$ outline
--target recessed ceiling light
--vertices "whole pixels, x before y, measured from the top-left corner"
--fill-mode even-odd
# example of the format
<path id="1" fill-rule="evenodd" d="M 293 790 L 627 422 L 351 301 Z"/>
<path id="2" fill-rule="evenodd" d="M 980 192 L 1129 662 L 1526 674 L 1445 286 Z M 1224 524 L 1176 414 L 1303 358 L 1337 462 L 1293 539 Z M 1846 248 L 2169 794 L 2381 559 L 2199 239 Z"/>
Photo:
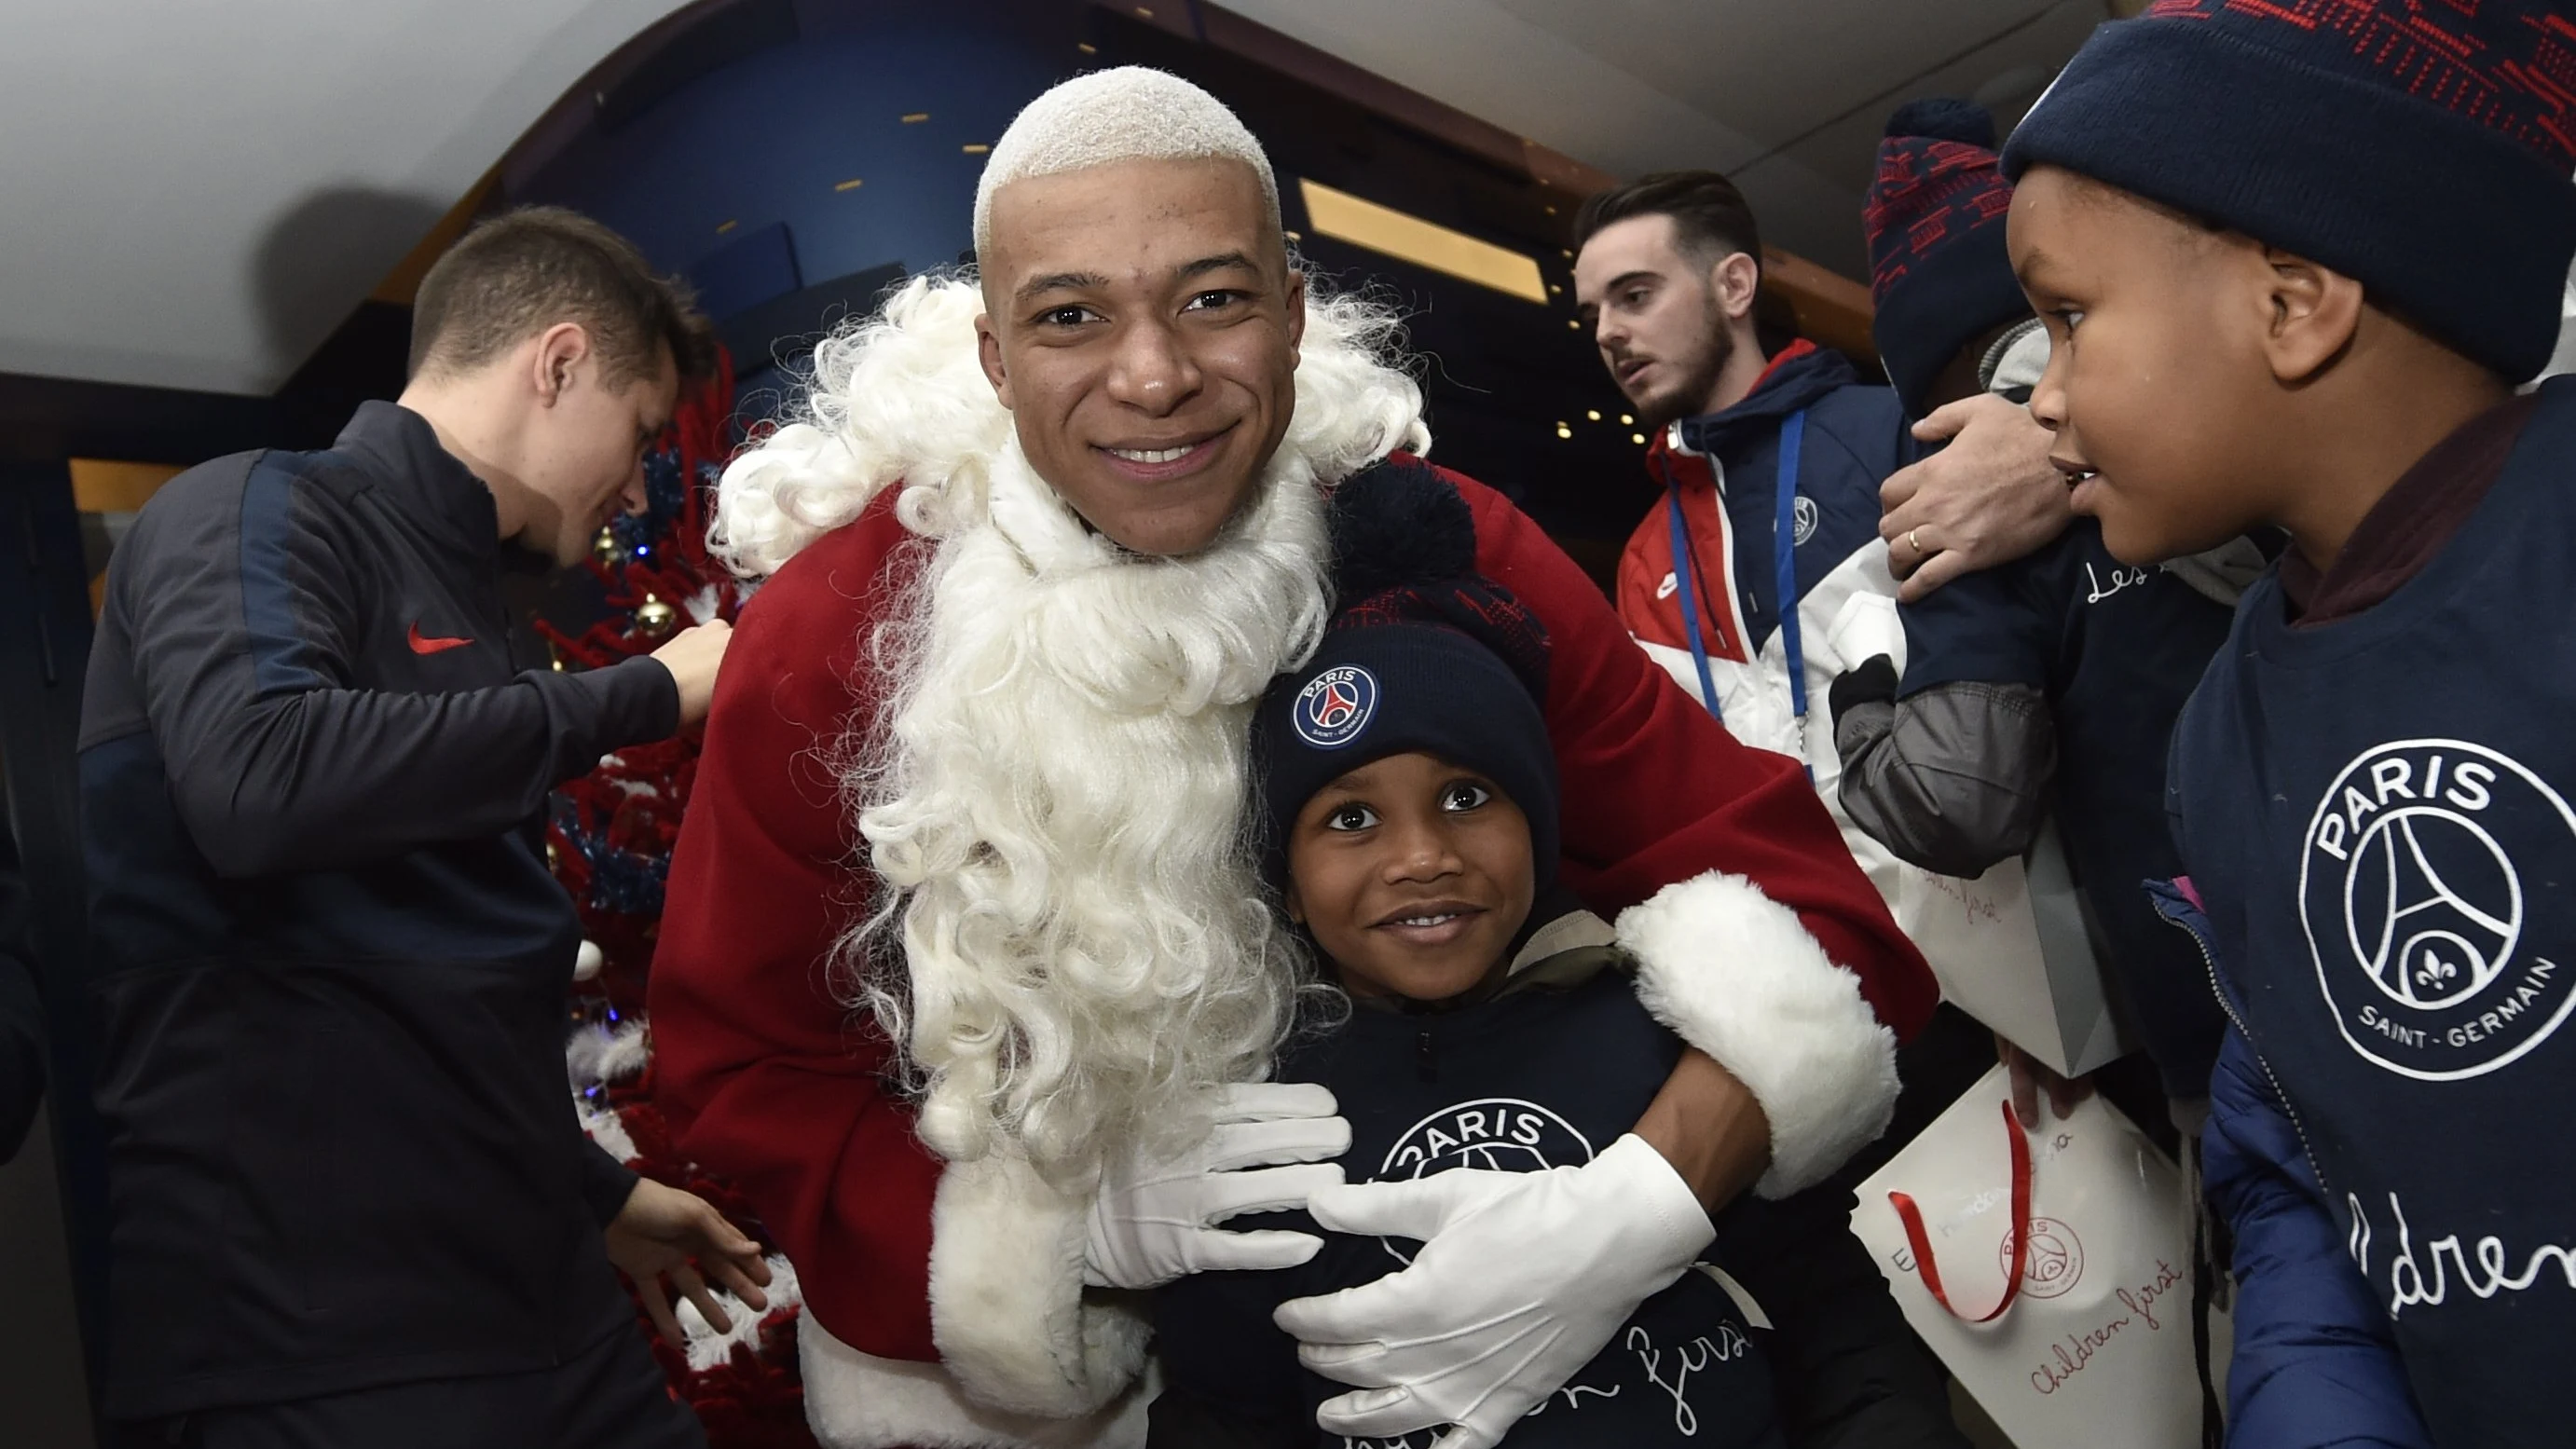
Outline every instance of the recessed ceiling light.
<path id="1" fill-rule="evenodd" d="M 926 122 L 930 117 L 930 113 L 924 112 L 902 114 L 901 119 L 903 124 L 915 124 Z"/>
<path id="2" fill-rule="evenodd" d="M 858 178 L 853 178 L 835 184 L 834 188 L 835 192 L 844 192 L 857 189 L 863 185 L 863 181 Z"/>
<path id="3" fill-rule="evenodd" d="M 1599 422 L 1602 418 L 1602 413 L 1597 410 L 1587 410 L 1586 416 L 1588 421 Z"/>
<path id="4" fill-rule="evenodd" d="M 1646 436 L 1641 433 L 1636 434 L 1632 434 L 1632 442 L 1638 445 L 1644 445 L 1648 442 Z"/>
<path id="5" fill-rule="evenodd" d="M 961 147 L 962 153 L 970 155 L 978 155 L 990 153 L 991 145 L 984 143 L 968 143 Z"/>
<path id="6" fill-rule="evenodd" d="M 717 234 L 722 235 L 735 229 L 738 225 L 738 220 L 727 220 L 719 225 L 716 229 Z"/>

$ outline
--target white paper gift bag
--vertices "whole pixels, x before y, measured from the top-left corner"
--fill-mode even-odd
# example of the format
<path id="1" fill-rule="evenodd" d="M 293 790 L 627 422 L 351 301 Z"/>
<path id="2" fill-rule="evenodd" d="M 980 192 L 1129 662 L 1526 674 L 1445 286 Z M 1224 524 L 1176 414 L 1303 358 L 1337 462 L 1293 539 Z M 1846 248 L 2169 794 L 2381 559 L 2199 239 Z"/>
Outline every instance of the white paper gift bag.
<path id="1" fill-rule="evenodd" d="M 1942 876 L 1901 864 L 1891 911 L 1925 956 L 1949 1001 L 2066 1077 L 2083 1076 L 2129 1051 L 2084 922 L 2083 909 L 2054 823 L 2045 825 L 2024 860 L 2001 862 L 1973 880 Z"/>
<path id="2" fill-rule="evenodd" d="M 1852 1227 L 1876 1259 L 1908 1321 L 2019 1449 L 2195 1449 L 2202 1443 L 2202 1396 L 2194 1347 L 2192 1212 L 2177 1169 L 2124 1116 L 2095 1096 L 2061 1122 L 2043 1107 L 2041 1126 L 2026 1134 L 2010 1117 L 2008 1075 L 1998 1066 L 1860 1188 Z"/>
<path id="3" fill-rule="evenodd" d="M 1850 822 L 1830 788 L 1825 797 L 1856 858 L 1885 898 L 1896 921 L 1923 953 L 1943 988 L 1944 998 L 2065 1076 L 2081 1076 L 2125 1054 L 2129 1047 L 2120 1030 L 2055 825 L 2044 826 L 2025 859 L 2002 861 L 1973 880 L 1939 875 L 1897 859 Z M 1845 601 L 1826 637 L 1833 669 L 1845 671 L 1884 654 L 1902 675 L 1907 657 L 1901 619 L 1893 598 L 1861 593 Z"/>

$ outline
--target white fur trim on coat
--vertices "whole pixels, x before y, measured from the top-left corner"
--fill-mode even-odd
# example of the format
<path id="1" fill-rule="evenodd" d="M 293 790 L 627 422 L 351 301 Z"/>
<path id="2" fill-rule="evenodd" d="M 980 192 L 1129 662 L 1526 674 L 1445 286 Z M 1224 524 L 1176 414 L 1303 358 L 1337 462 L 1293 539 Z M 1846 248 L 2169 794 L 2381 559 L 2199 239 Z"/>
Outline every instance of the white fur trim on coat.
<path id="1" fill-rule="evenodd" d="M 929 1283 L 932 1335 L 943 1362 L 965 1392 L 982 1404 L 1011 1413 L 1070 1419 L 1095 1413 L 1130 1386 L 1143 1366 L 1151 1324 L 1124 1295 L 1085 1296 L 1084 1278 L 1089 1200 L 1057 1191 L 1024 1162 L 996 1155 L 946 1166 L 933 1204 Z"/>
<path id="2" fill-rule="evenodd" d="M 1772 1164 L 1755 1189 L 1763 1197 L 1780 1198 L 1816 1184 L 1881 1134 L 1889 1123 L 1898 1087 L 1892 1032 L 1875 1018 L 1853 973 L 1833 963 L 1789 907 L 1770 899 L 1744 877 L 1713 872 L 1667 887 L 1617 919 L 1617 940 L 1638 962 L 1638 995 L 1653 1016 L 1740 1079 L 1764 1109 L 1772 1136 Z"/>
<path id="3" fill-rule="evenodd" d="M 1146 1440 L 1147 1408 L 1154 1386 L 1143 1382 L 1096 1414 L 1077 1419 L 1047 1418 L 1007 1413 L 974 1402 L 940 1364 L 878 1358 L 847 1346 L 821 1327 L 809 1312 L 799 1320 L 799 1353 L 808 1423 L 825 1449 L 1141 1449 Z"/>

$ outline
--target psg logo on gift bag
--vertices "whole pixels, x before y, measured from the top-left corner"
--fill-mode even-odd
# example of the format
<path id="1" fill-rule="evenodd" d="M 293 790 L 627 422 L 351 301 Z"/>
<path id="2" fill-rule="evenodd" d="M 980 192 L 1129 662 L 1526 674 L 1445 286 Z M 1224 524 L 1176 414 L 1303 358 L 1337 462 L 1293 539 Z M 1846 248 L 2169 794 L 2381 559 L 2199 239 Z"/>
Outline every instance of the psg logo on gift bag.
<path id="1" fill-rule="evenodd" d="M 1344 665 L 1324 670 L 1301 689 L 1292 706 L 1292 726 L 1303 741 L 1319 749 L 1337 749 L 1353 741 L 1373 718 L 1378 699 L 1378 686 L 1373 676 L 1363 667 Z"/>
<path id="2" fill-rule="evenodd" d="M 2379 745 L 2354 758 L 2325 791 L 2306 835 L 2300 905 L 2321 988 L 2353 1050 L 2383 1068 L 2418 1080 L 2457 1080 L 2489 1073 L 2520 1058 L 2554 1034 L 2576 1003 L 2576 973 L 2527 949 L 2529 940 L 2565 937 L 2539 918 L 2565 909 L 2552 890 L 2527 886 L 2527 873 L 2543 863 L 2519 858 L 2538 849 L 2563 862 L 2576 844 L 2576 813 L 2550 786 L 2508 756 L 2461 740 L 2416 740 Z"/>

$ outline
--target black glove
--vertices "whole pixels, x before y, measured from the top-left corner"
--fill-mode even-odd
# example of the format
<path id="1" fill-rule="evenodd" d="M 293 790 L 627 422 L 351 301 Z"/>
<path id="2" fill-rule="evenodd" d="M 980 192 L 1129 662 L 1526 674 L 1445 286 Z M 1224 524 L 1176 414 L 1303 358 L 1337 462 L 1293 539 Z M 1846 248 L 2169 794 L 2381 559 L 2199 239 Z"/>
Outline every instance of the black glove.
<path id="1" fill-rule="evenodd" d="M 1832 684 L 1829 695 L 1829 706 L 1837 724 L 1852 707 L 1872 703 L 1894 704 L 1899 678 L 1891 657 L 1883 654 L 1872 657 L 1863 664 L 1838 676 Z"/>

